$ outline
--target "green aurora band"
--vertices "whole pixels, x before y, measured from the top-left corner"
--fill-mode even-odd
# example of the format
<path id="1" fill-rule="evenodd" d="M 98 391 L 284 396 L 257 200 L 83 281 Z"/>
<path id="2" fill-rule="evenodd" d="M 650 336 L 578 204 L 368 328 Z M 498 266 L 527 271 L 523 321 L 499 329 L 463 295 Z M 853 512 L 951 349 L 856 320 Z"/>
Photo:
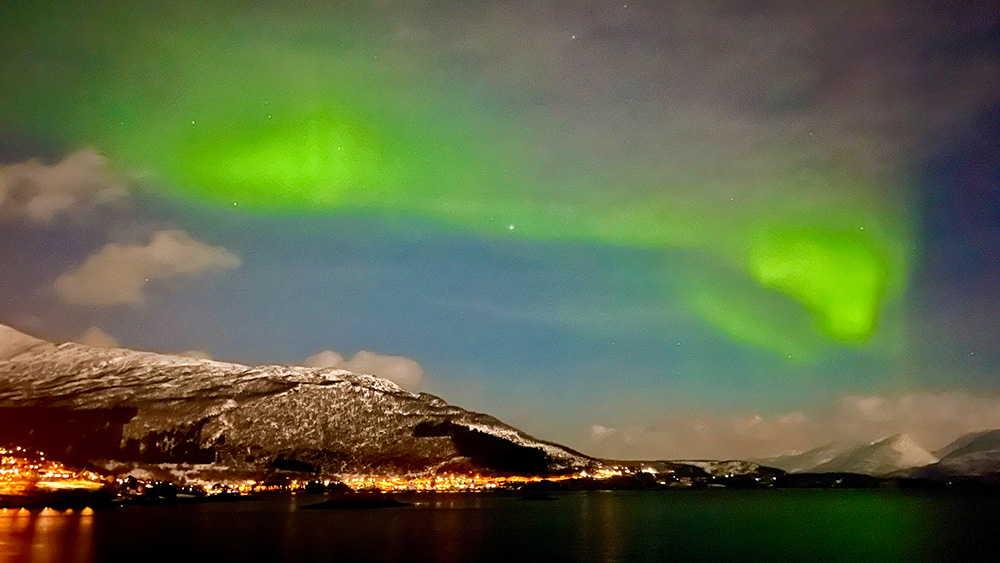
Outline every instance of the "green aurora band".
<path id="1" fill-rule="evenodd" d="M 551 172 L 549 161 L 534 154 L 546 138 L 532 122 L 530 112 L 509 108 L 519 89 L 499 79 L 489 82 L 462 70 L 426 71 L 440 66 L 431 54 L 407 52 L 393 45 L 388 18 L 338 13 L 336 17 L 249 12 L 222 15 L 176 6 L 169 11 L 125 6 L 101 11 L 68 4 L 60 9 L 7 13 L 0 49 L 19 56 L 1 58 L 6 92 L 0 98 L 2 122 L 21 134 L 55 140 L 70 147 L 92 145 L 122 168 L 174 196 L 265 213 L 358 212 L 419 216 L 490 236 L 514 236 L 532 240 L 575 240 L 641 248 L 690 249 L 712 257 L 725 271 L 752 282 L 721 283 L 694 274 L 680 296 L 706 322 L 739 341 L 784 354 L 806 356 L 825 343 L 866 343 L 875 334 L 884 303 L 903 292 L 909 258 L 907 220 L 878 197 L 880 179 L 829 168 L 820 172 L 775 171 L 741 176 L 738 198 L 720 197 L 731 180 L 700 173 L 647 177 L 620 163 L 563 174 Z M 78 54 L 68 65 L 62 58 L 68 53 Z"/>

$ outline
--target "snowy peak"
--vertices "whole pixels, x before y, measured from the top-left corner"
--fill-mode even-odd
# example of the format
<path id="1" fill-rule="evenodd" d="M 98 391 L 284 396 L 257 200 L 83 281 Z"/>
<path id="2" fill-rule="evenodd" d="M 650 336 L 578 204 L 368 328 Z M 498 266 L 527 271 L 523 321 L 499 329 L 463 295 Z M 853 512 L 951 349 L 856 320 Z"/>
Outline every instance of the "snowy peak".
<path id="1" fill-rule="evenodd" d="M 812 469 L 813 472 L 823 473 L 836 472 L 858 473 L 876 476 L 884 476 L 902 470 L 929 465 L 937 462 L 939 459 L 922 447 L 906 434 L 897 434 L 847 451 Z"/>
<path id="2" fill-rule="evenodd" d="M 35 338 L 20 332 L 6 325 L 0 324 L 0 361 L 16 356 L 31 348 L 46 344 L 45 341 Z"/>
<path id="3" fill-rule="evenodd" d="M 886 448 L 897 455 L 897 464 L 902 468 L 916 467 L 930 464 L 936 462 L 938 458 L 917 443 L 907 434 L 900 433 L 873 444 L 881 448 Z"/>

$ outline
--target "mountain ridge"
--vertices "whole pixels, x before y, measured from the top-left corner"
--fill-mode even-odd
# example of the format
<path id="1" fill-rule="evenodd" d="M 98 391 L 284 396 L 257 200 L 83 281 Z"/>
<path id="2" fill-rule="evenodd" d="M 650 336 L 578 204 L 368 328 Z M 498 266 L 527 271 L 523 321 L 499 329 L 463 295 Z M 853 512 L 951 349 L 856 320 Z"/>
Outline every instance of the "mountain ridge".
<path id="1" fill-rule="evenodd" d="M 468 411 L 431 394 L 411 392 L 386 379 L 341 369 L 292 366 L 254 366 L 175 355 L 44 341 L 0 323 L 0 444 L 31 446 L 68 461 L 109 467 L 166 466 L 200 467 L 217 473 L 247 475 L 289 468 L 317 474 L 424 474 L 436 472 L 552 475 L 603 469 L 712 479 L 772 474 L 772 468 L 791 473 L 853 473 L 881 477 L 914 477 L 941 480 L 957 476 L 1000 477 L 1000 429 L 964 435 L 933 455 L 902 433 L 856 447 L 834 442 L 799 454 L 756 460 L 608 460 L 591 457 L 559 444 L 534 437 L 487 414 Z"/>
<path id="2" fill-rule="evenodd" d="M 762 465 L 778 468 L 791 473 L 807 472 L 818 466 L 828 462 L 847 451 L 860 447 L 863 443 L 852 443 L 848 444 L 837 442 L 831 442 L 802 452 L 791 453 L 776 457 L 756 459 L 755 461 Z"/>
<path id="3" fill-rule="evenodd" d="M 876 476 L 886 476 L 901 471 L 936 463 L 939 459 L 919 445 L 905 433 L 899 433 L 847 451 L 811 469 L 814 473 L 855 473 Z"/>
<path id="4" fill-rule="evenodd" d="M 115 348 L 102 348 L 73 343 L 56 344 L 35 338 L 0 324 L 0 424 L 17 438 L 39 441 L 54 454 L 74 458 L 98 456 L 141 463 L 207 463 L 236 472 L 259 471 L 283 464 L 329 473 L 431 471 L 442 468 L 537 473 L 567 471 L 595 464 L 595 459 L 565 447 L 533 437 L 486 414 L 468 411 L 427 393 L 412 393 L 385 379 L 339 369 L 290 366 L 254 366 Z M 61 444 L 59 436 L 68 432 L 78 443 Z M 89 430 L 78 436 L 67 430 L 81 425 Z"/>
<path id="5" fill-rule="evenodd" d="M 937 479 L 945 479 L 971 477 L 1000 480 L 1000 430 L 987 430 L 963 435 L 938 451 L 939 461 L 933 464 L 914 469 L 910 476 Z"/>

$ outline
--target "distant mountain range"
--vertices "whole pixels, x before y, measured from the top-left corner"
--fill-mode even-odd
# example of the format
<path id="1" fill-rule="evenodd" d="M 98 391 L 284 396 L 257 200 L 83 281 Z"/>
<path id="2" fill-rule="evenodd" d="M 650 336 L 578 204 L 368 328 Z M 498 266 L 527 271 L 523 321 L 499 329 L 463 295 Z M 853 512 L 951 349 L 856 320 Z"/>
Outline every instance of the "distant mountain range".
<path id="1" fill-rule="evenodd" d="M 849 445 L 833 443 L 796 455 L 762 460 L 762 463 L 785 470 L 791 473 L 855 473 L 882 477 L 915 467 L 919 467 L 937 462 L 938 458 L 920 446 L 905 434 L 897 434 L 886 438 L 866 444 Z"/>
<path id="2" fill-rule="evenodd" d="M 770 458 L 762 458 L 757 460 L 760 464 L 781 469 L 790 473 L 797 473 L 808 472 L 821 465 L 829 462 L 844 452 L 854 449 L 863 445 L 859 443 L 845 444 L 833 442 L 798 454 L 788 454 L 783 456 Z"/>
<path id="3" fill-rule="evenodd" d="M 40 340 L 0 324 L 0 443 L 33 447 L 69 462 L 184 466 L 236 475 L 279 469 L 298 470 L 328 474 L 365 473 L 383 474 L 450 470 L 456 472 L 491 471 L 524 474 L 547 474 L 579 470 L 599 464 L 596 460 L 565 447 L 533 437 L 490 416 L 465 410 L 432 395 L 411 393 L 382 378 L 335 369 L 282 366 L 249 366 L 215 361 L 69 343 L 55 344 Z"/>
<path id="4" fill-rule="evenodd" d="M 882 477 L 913 477 L 943 480 L 958 477 L 1000 477 L 1000 429 L 970 434 L 962 437 L 933 454 L 922 447 L 906 434 L 897 434 L 868 444 L 846 444 L 832 443 L 799 454 L 756 460 L 761 464 L 781 469 L 790 473 L 854 473 Z"/>
<path id="5" fill-rule="evenodd" d="M 877 476 L 886 476 L 904 470 L 922 466 L 937 462 L 938 458 L 920 446 L 905 434 L 897 434 L 892 436 L 842 452 L 832 459 L 815 467 L 810 471 L 818 473 L 856 473 Z"/>

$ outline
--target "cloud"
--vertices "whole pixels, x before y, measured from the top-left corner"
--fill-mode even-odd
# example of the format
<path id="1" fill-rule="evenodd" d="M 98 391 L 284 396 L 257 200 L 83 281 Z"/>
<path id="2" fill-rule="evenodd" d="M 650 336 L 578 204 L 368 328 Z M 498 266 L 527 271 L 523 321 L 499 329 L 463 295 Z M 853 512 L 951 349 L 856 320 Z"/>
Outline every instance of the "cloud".
<path id="1" fill-rule="evenodd" d="M 55 289 L 62 299 L 68 303 L 79 305 L 137 304 L 144 301 L 146 288 L 152 281 L 180 277 L 191 277 L 213 270 L 228 270 L 240 267 L 241 259 L 225 248 L 212 246 L 194 239 L 184 232 L 177 230 L 164 230 L 155 232 L 149 245 L 123 245 L 112 243 L 106 245 L 92 255 L 78 268 L 59 277 L 55 283 Z"/>
<path id="2" fill-rule="evenodd" d="M 425 372 L 418 362 L 408 357 L 391 355 L 385 355 L 365 350 L 359 351 L 351 358 L 345 361 L 343 356 L 333 350 L 325 350 L 307 358 L 303 364 L 308 367 L 316 367 L 339 368 L 358 373 L 373 375 L 387 379 L 407 389 L 417 389 L 425 379 Z"/>
<path id="3" fill-rule="evenodd" d="M 964 392 L 945 392 L 941 393 L 910 393 L 895 397 L 887 397 L 864 395 L 852 395 L 841 398 L 837 404 L 832 416 L 832 421 L 839 434 L 867 441 L 873 440 L 898 432 L 906 432 L 918 443 L 932 450 L 941 448 L 957 437 L 975 431 L 1000 428 L 1000 397 L 977 397 Z"/>
<path id="4" fill-rule="evenodd" d="M 490 3 L 470 12 L 464 21 L 438 20 L 437 26 L 469 26 L 479 33 L 431 29 L 431 34 L 449 42 L 446 52 L 458 52 L 507 79 L 541 88 L 553 105 L 589 119 L 562 120 L 548 129 L 555 135 L 565 136 L 568 128 L 593 149 L 612 159 L 624 147 L 649 147 L 658 153 L 645 166 L 657 163 L 680 174 L 695 165 L 703 179 L 734 169 L 758 170 L 761 148 L 770 151 L 774 167 L 807 164 L 823 159 L 882 169 L 917 153 L 914 149 L 934 138 L 952 123 L 965 119 L 991 100 L 1000 71 L 991 51 L 979 48 L 978 36 L 997 23 L 997 11 L 983 4 L 967 10 L 928 3 L 901 3 L 877 12 L 830 2 L 804 8 L 778 3 L 728 3 L 633 1 L 626 7 L 593 0 L 573 3 Z M 518 41 L 510 42 L 509 29 L 518 29 Z M 628 150 L 642 159 L 643 151 Z M 672 112 L 654 111 L 667 106 Z"/>
<path id="5" fill-rule="evenodd" d="M 50 223 L 59 215 L 74 209 L 103 205 L 128 196 L 127 190 L 107 169 L 105 159 L 89 148 L 68 155 L 57 164 L 47 165 L 37 159 L 15 164 L 0 166 L 0 218 L 7 216 L 18 216 L 42 223 Z"/>
<path id="6" fill-rule="evenodd" d="M 337 367 L 344 361 L 344 357 L 340 354 L 331 350 L 325 350 L 309 357 L 302 363 L 305 367 L 330 368 Z"/>
<path id="7" fill-rule="evenodd" d="M 832 442 L 851 443 L 872 441 L 901 432 L 909 435 L 919 444 L 932 451 L 942 448 L 960 436 L 977 431 L 1000 428 L 1000 397 L 979 397 L 957 391 L 941 393 L 910 393 L 897 396 L 859 395 L 844 396 L 823 408 L 809 412 L 797 411 L 768 416 L 757 413 L 730 415 L 707 413 L 673 416 L 652 424 L 627 424 L 616 427 L 595 424 L 591 426 L 585 450 L 594 455 L 616 459 L 745 459 L 771 457 L 804 451 Z"/>
<path id="8" fill-rule="evenodd" d="M 212 356 L 207 352 L 202 350 L 188 350 L 177 353 L 177 355 L 196 359 L 205 360 L 213 360 Z"/>
<path id="9" fill-rule="evenodd" d="M 611 436 L 617 432 L 617 428 L 611 428 L 596 424 L 591 426 L 591 438 L 594 440 L 600 441 L 605 439 Z"/>
<path id="10" fill-rule="evenodd" d="M 709 414 L 670 417 L 655 424 L 640 424 L 612 427 L 591 425 L 590 442 L 585 450 L 594 455 L 616 459 L 744 459 L 775 455 L 786 451 L 805 448 L 812 444 L 814 433 L 810 419 L 800 412 L 795 412 L 771 417 L 766 417 L 756 413 L 734 416 L 724 416 Z"/>
<path id="11" fill-rule="evenodd" d="M 339 367 L 355 372 L 376 375 L 390 380 L 406 388 L 415 388 L 421 384 L 425 375 L 424 371 L 417 361 L 403 356 L 383 355 L 369 351 L 363 350 L 357 353 L 349 360 L 342 363 Z"/>
<path id="12" fill-rule="evenodd" d="M 119 347 L 119 342 L 114 337 L 95 326 L 91 326 L 79 337 L 74 340 L 79 343 L 90 346 L 113 348 Z"/>

